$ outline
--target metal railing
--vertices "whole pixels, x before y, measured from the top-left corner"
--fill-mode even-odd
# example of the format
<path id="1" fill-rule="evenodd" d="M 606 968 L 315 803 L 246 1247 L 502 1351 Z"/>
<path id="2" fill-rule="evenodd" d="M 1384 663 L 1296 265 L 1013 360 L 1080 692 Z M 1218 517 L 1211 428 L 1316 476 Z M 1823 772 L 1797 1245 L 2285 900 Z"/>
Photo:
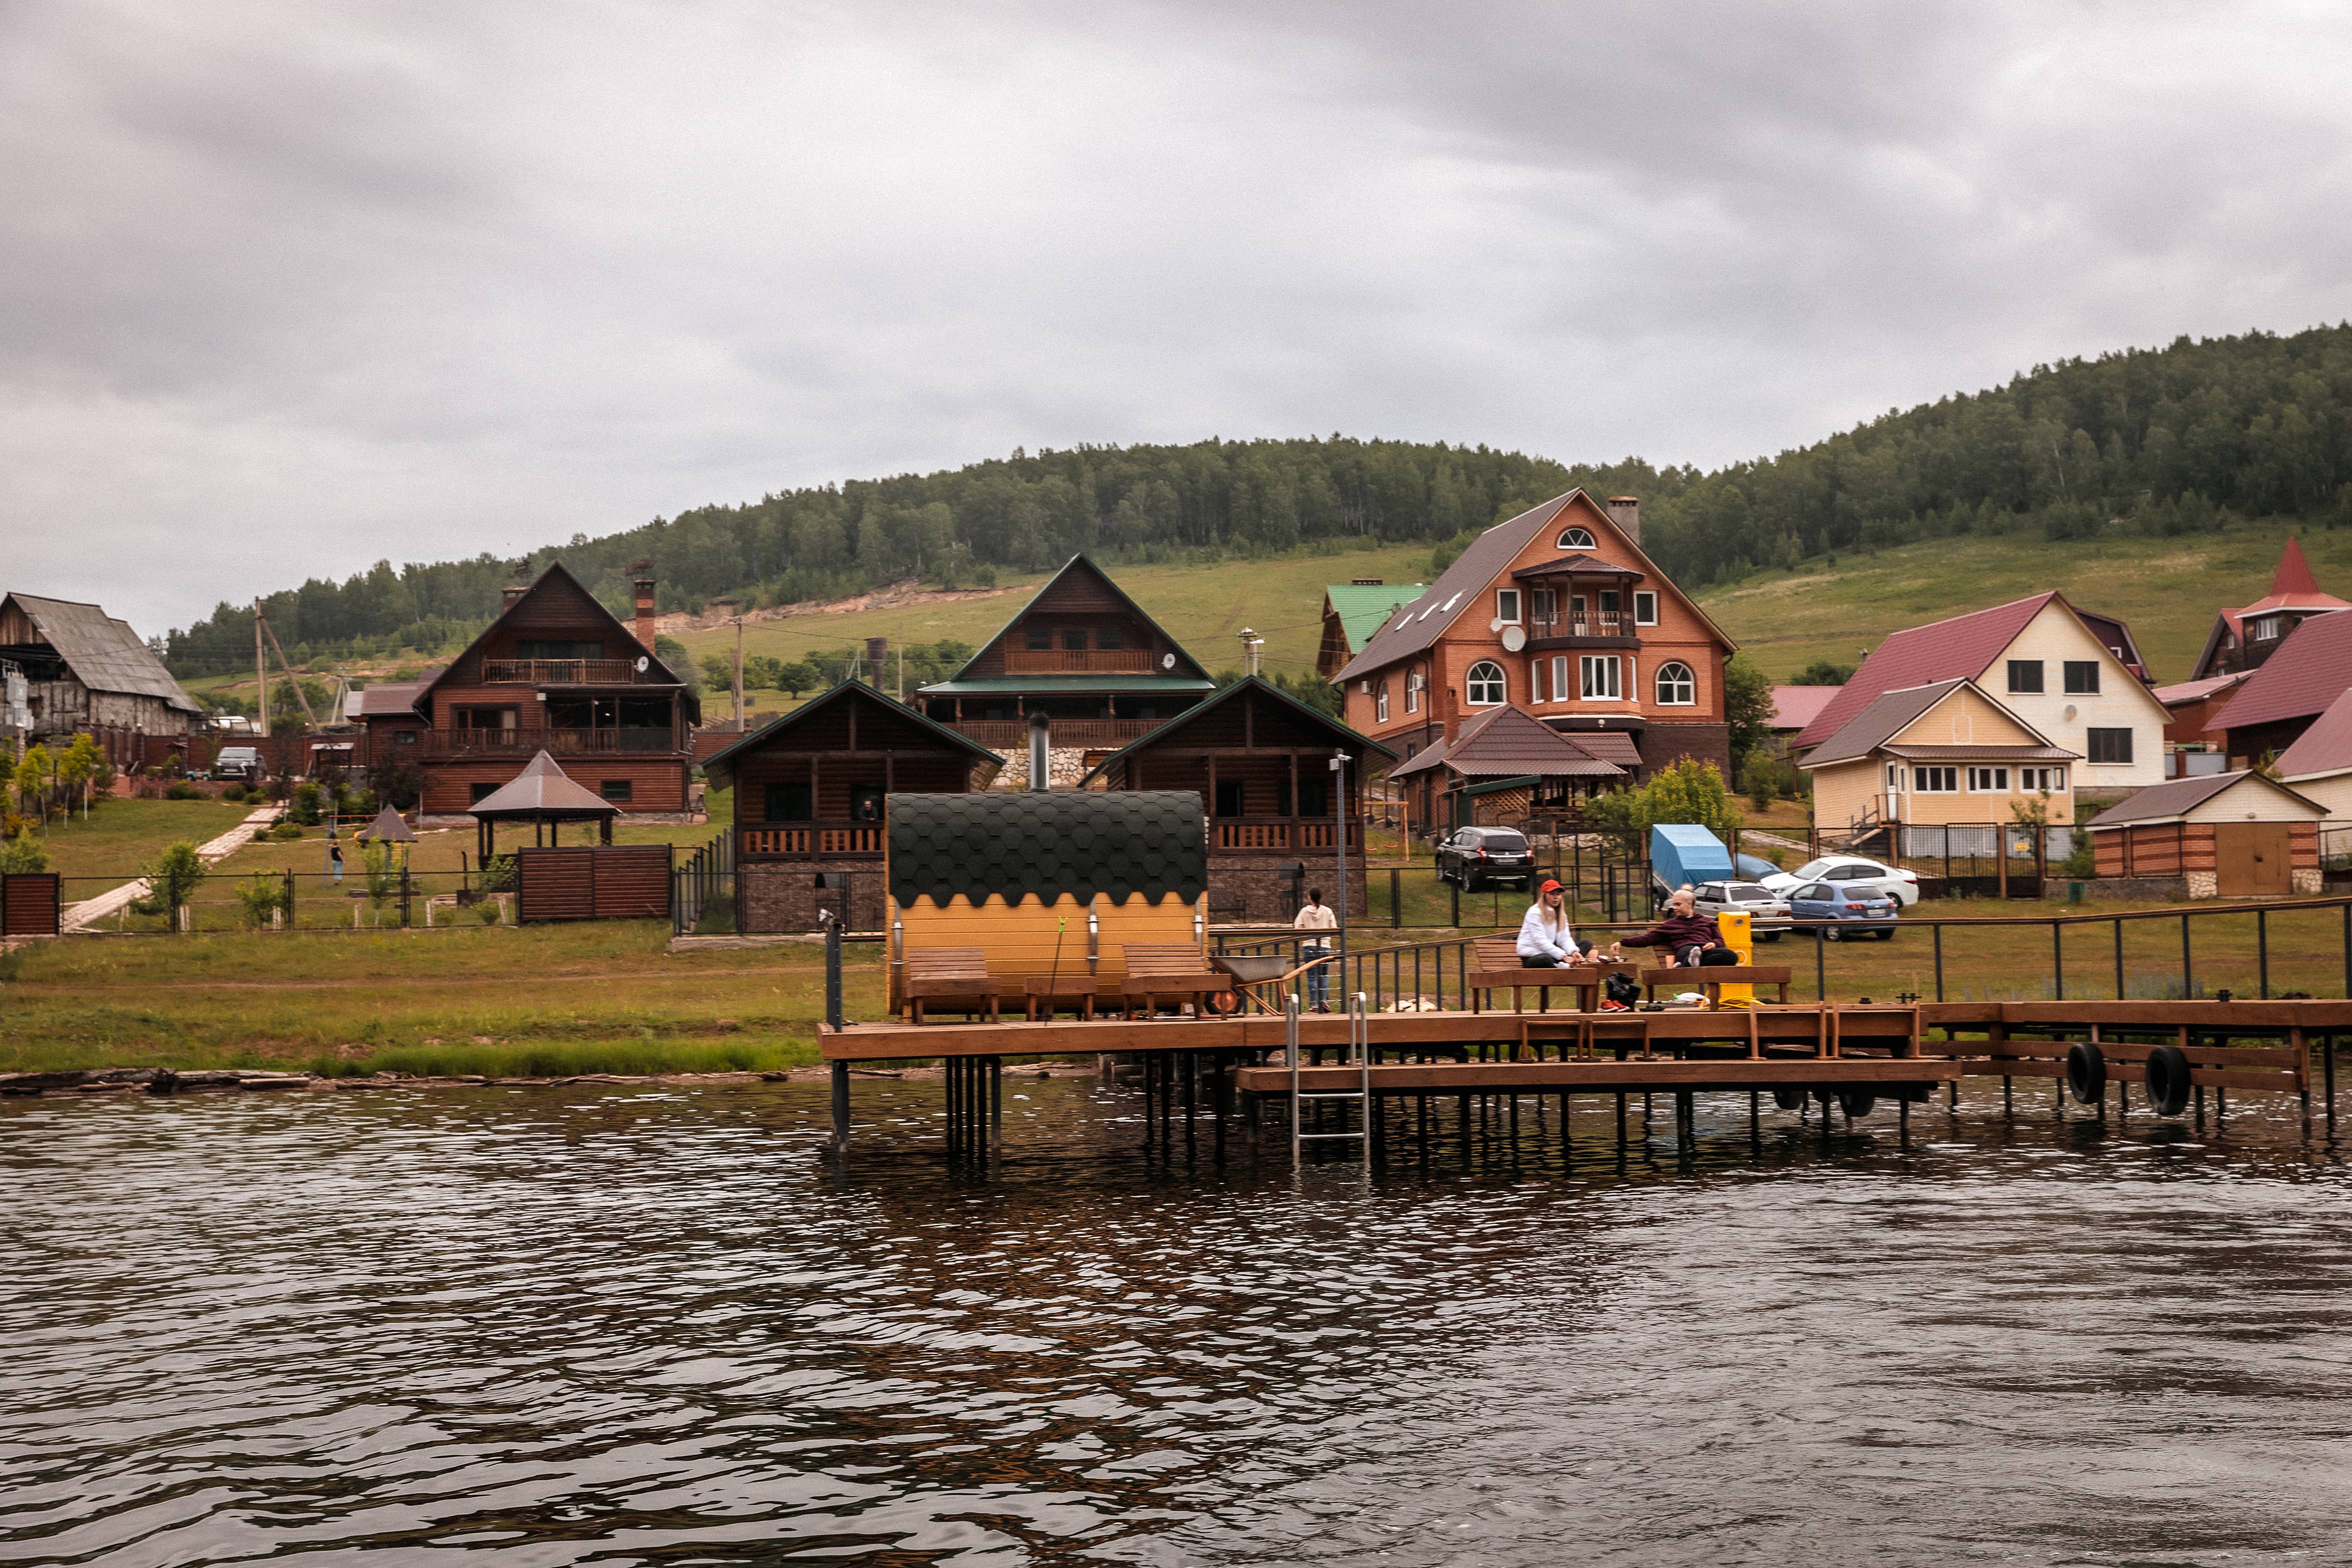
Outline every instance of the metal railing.
<path id="1" fill-rule="evenodd" d="M 735 846 L 733 834 L 722 832 L 697 849 L 691 856 L 672 867 L 671 910 L 674 936 L 695 932 L 707 907 L 723 898 L 731 900 L 734 889 Z"/>

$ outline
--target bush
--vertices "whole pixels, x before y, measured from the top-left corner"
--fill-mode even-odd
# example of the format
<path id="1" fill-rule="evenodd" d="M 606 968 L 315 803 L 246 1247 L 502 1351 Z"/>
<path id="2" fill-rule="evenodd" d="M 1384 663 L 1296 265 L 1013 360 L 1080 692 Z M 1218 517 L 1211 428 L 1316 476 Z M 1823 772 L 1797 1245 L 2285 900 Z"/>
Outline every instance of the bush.
<path id="1" fill-rule="evenodd" d="M 305 826 L 318 826 L 322 821 L 324 792 L 317 782 L 304 781 L 292 791 L 290 809 L 293 820 Z"/>
<path id="2" fill-rule="evenodd" d="M 33 874 L 51 870 L 52 861 L 43 840 L 28 831 L 20 831 L 0 840 L 0 874 Z"/>
<path id="3" fill-rule="evenodd" d="M 302 828 L 295 822 L 281 820 L 273 826 L 270 835 L 271 838 L 279 841 L 289 841 L 302 837 Z"/>
<path id="4" fill-rule="evenodd" d="M 164 798 L 175 801 L 195 800 L 205 798 L 204 792 L 193 784 L 184 780 L 174 780 L 163 790 Z"/>
<path id="5" fill-rule="evenodd" d="M 476 917 L 486 925 L 493 925 L 499 922 L 500 916 L 500 905 L 493 899 L 485 899 L 475 906 Z"/>
<path id="6" fill-rule="evenodd" d="M 2057 877 L 2070 880 L 2085 880 L 2094 878 L 2096 872 L 2095 847 L 2089 831 L 2078 827 L 2074 831 L 2072 847 L 2068 855 L 2054 864 L 2053 870 Z"/>
<path id="7" fill-rule="evenodd" d="M 1620 852 L 1630 857 L 1645 855 L 1653 824 L 1703 826 L 1728 845 L 1745 819 L 1733 805 L 1719 770 L 1715 765 L 1685 757 L 1657 772 L 1641 789 L 1622 789 L 1597 796 L 1587 805 L 1588 819 L 1593 828 L 1613 839 Z"/>
<path id="8" fill-rule="evenodd" d="M 290 924 L 293 910 L 290 889 L 285 878 L 256 870 L 237 888 L 237 898 L 244 919 L 256 930 L 267 929 L 273 914 L 282 910 Z"/>
<path id="9" fill-rule="evenodd" d="M 190 901 L 209 873 L 192 841 L 182 841 L 167 847 L 155 859 L 140 869 L 151 886 L 151 897 L 130 906 L 135 912 L 146 915 L 169 914 L 176 930 L 176 910 Z"/>
<path id="10" fill-rule="evenodd" d="M 226 787 L 219 797 L 225 801 L 235 803 L 243 803 L 247 798 L 247 790 L 242 783 L 231 781 Z"/>

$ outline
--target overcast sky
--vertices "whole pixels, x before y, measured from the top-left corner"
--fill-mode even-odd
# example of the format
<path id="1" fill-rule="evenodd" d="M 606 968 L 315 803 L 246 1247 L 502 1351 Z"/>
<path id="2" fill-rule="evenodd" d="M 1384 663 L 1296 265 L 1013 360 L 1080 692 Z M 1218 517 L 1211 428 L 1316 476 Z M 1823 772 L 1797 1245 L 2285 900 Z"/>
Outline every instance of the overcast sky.
<path id="1" fill-rule="evenodd" d="M 530 546 L 803 484 L 959 465 L 1015 447 L 1323 433 L 1492 443 L 1564 458 L 1719 462 L 1804 443 L 1853 421 L 2072 353 L 2347 316 L 2352 26 L 2335 5 L 1639 5 L 854 4 L 0 2 L 0 587 L 100 601 L 151 633 L 313 574 Z"/>

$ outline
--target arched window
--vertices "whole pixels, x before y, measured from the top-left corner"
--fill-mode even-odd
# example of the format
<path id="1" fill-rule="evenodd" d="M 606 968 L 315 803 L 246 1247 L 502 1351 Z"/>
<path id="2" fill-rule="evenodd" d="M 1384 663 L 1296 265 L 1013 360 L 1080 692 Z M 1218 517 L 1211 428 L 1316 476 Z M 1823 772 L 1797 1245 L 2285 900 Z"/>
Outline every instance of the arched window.
<path id="1" fill-rule="evenodd" d="M 1499 706 L 1507 701 L 1506 678 L 1500 666 L 1491 661 L 1482 661 L 1470 668 L 1465 683 L 1468 704 L 1472 706 Z"/>
<path id="2" fill-rule="evenodd" d="M 1378 684 L 1376 695 L 1376 722 L 1386 722 L 1390 717 L 1390 685 L 1385 679 Z"/>
<path id="3" fill-rule="evenodd" d="M 1595 547 L 1594 536 L 1585 528 L 1580 526 L 1568 528 L 1559 534 L 1557 541 L 1557 547 L 1567 549 L 1591 549 Z"/>
<path id="4" fill-rule="evenodd" d="M 1674 661 L 1662 665 L 1655 677 L 1657 702 L 1662 705 L 1693 705 L 1696 701 L 1696 682 L 1691 668 L 1681 662 Z"/>

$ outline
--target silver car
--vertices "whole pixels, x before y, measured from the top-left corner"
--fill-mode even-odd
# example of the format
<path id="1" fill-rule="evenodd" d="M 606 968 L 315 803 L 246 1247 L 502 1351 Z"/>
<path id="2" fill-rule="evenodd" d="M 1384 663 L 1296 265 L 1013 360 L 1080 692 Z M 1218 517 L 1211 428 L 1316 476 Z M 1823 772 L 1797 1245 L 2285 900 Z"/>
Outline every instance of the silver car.
<path id="1" fill-rule="evenodd" d="M 1696 886 L 1695 913 L 1711 918 L 1733 910 L 1751 916 L 1751 930 L 1757 941 L 1778 941 L 1790 928 L 1790 906 L 1781 895 L 1754 881 L 1715 881 Z"/>

